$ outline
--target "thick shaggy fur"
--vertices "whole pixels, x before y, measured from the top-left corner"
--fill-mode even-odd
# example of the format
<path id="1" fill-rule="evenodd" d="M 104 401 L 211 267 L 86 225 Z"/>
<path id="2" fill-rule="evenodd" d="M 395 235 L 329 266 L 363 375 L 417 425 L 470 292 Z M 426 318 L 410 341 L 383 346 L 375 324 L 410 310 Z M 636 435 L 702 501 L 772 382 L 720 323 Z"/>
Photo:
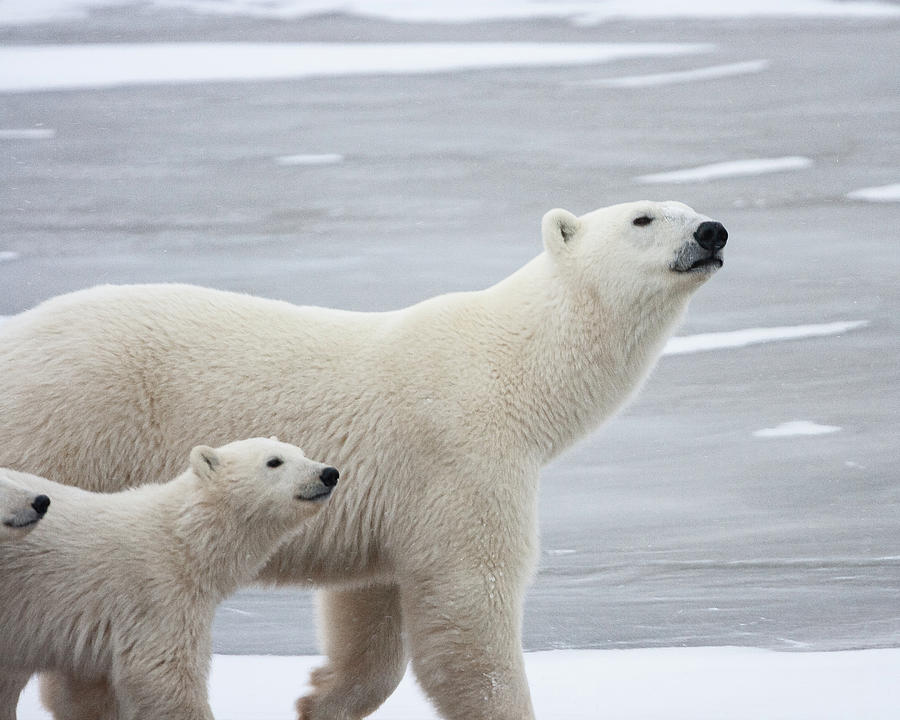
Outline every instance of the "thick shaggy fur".
<path id="1" fill-rule="evenodd" d="M 328 663 L 312 676 L 313 691 L 297 703 L 303 719 L 360 718 L 376 709 L 397 685 L 410 655 L 419 680 L 444 717 L 500 720 L 533 716 L 519 642 L 523 600 L 538 550 L 536 503 L 539 467 L 625 404 L 646 377 L 693 294 L 713 270 L 676 271 L 679 262 L 700 252 L 692 234 L 705 218 L 680 203 L 639 202 L 605 208 L 577 218 L 564 210 L 549 211 L 543 221 L 544 252 L 517 272 L 485 291 L 443 295 L 392 313 L 358 313 L 310 307 L 182 285 L 100 287 L 59 297 L 8 321 L 0 337 L 0 461 L 101 490 L 137 484 L 172 471 L 195 439 L 272 432 L 340 465 L 344 479 L 332 502 L 272 559 L 260 577 L 275 583 L 306 583 L 326 588 L 320 599 L 320 628 Z"/>
<path id="2" fill-rule="evenodd" d="M 46 511 L 46 507 L 38 500 L 40 493 L 29 487 L 27 483 L 23 485 L 13 480 L 9 473 L 4 473 L 0 468 L 0 542 L 17 539 L 34 529 Z"/>
<path id="3" fill-rule="evenodd" d="M 64 704 L 60 693 L 70 687 L 91 689 L 78 712 L 95 720 L 213 720 L 205 696 L 214 606 L 240 585 L 251 581 L 279 544 L 320 508 L 330 489 L 318 477 L 326 466 L 307 459 L 295 446 L 258 438 L 232 443 L 216 450 L 200 446 L 191 452 L 191 468 L 172 482 L 103 495 L 56 483 L 40 477 L 2 470 L 16 481 L 52 496 L 54 508 L 32 533 L 16 542 L 0 543 L 0 720 L 14 720 L 19 694 L 32 672 L 50 669 L 60 671 L 59 691 L 49 697 L 51 707 L 67 716 L 79 706 Z M 269 468 L 267 462 L 277 455 L 284 463 Z"/>

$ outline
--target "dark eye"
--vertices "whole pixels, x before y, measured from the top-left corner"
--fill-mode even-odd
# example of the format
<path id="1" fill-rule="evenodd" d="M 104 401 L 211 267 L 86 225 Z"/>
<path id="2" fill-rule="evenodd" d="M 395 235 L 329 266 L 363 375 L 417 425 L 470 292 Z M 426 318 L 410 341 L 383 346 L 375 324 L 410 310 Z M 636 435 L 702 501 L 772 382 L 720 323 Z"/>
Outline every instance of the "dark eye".
<path id="1" fill-rule="evenodd" d="M 266 462 L 267 466 L 271 468 L 275 468 L 283 464 L 283 460 L 278 457 L 273 457 Z"/>
<path id="2" fill-rule="evenodd" d="M 636 226 L 645 226 L 649 224 L 653 221 L 653 218 L 646 216 L 641 216 L 634 219 L 632 223 Z"/>

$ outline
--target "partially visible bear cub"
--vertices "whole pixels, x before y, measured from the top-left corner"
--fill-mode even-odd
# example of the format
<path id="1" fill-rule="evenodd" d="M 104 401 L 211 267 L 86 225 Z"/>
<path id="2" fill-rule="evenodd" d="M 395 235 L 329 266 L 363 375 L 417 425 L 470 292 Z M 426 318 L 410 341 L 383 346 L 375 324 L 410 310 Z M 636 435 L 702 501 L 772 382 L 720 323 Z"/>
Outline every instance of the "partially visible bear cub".
<path id="1" fill-rule="evenodd" d="M 24 473 L 2 470 L 15 481 L 52 496 L 54 508 L 32 533 L 17 542 L 0 543 L 0 720 L 13 720 L 20 691 L 34 671 L 55 670 L 74 681 L 110 685 L 115 707 L 97 707 L 97 716 L 126 720 L 213 720 L 205 692 L 210 654 L 210 630 L 215 606 L 227 595 L 252 580 L 277 547 L 322 507 L 337 482 L 338 470 L 306 458 L 297 447 L 273 439 L 253 438 L 216 448 L 197 446 L 190 452 L 190 468 L 171 482 L 106 495 L 88 492 Z"/>
<path id="2" fill-rule="evenodd" d="M 0 471 L 0 542 L 22 536 L 33 529 L 46 512 L 50 504 L 50 498 L 15 482 L 9 477 Z"/>

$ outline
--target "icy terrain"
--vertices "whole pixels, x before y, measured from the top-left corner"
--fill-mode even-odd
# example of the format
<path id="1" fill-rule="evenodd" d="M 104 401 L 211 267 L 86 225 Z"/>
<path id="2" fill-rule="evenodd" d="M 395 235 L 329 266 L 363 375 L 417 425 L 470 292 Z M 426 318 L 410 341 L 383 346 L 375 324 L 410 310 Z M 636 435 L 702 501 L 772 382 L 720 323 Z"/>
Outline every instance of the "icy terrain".
<path id="1" fill-rule="evenodd" d="M 461 23 L 502 19 L 520 20 L 561 18 L 584 25 L 619 19 L 755 17 L 764 16 L 789 17 L 890 17 L 900 15 L 900 10 L 888 1 L 796 0 L 693 0 L 677 3 L 666 0 L 561 0 L 554 2 L 543 0 L 467 0 L 424 2 L 420 0 L 151 0 L 145 3 L 134 0 L 2 0 L 0 22 L 11 23 L 40 22 L 58 19 L 77 19 L 85 17 L 91 9 L 140 6 L 144 9 L 183 9 L 200 14 L 292 19 L 337 13 L 405 22 Z"/>
<path id="2" fill-rule="evenodd" d="M 439 292 L 481 288 L 504 277 L 540 251 L 539 217 L 554 205 L 581 211 L 643 197 L 682 200 L 728 226 L 725 267 L 699 294 L 645 389 L 624 413 L 546 468 L 542 478 L 540 567 L 526 607 L 524 634 L 527 656 L 539 717 L 642 718 L 886 718 L 900 715 L 895 682 L 900 645 L 900 484 L 898 478 L 900 355 L 900 124 L 900 4 L 814 0 L 667 3 L 659 2 L 347 2 L 154 0 L 148 3 L 59 0 L 0 0 L 0 144 L 4 159 L 0 198 L 0 314 L 16 313 L 54 294 L 103 282 L 185 281 L 306 303 L 369 310 L 394 309 Z M 281 654 L 284 658 L 217 657 L 211 686 L 219 717 L 288 717 L 316 648 L 308 590 L 244 590 L 222 606 L 214 630 L 216 651 L 232 655 Z M 410 678 L 377 718 L 429 717 Z M 23 702 L 26 718 L 39 717 L 33 688 Z"/>

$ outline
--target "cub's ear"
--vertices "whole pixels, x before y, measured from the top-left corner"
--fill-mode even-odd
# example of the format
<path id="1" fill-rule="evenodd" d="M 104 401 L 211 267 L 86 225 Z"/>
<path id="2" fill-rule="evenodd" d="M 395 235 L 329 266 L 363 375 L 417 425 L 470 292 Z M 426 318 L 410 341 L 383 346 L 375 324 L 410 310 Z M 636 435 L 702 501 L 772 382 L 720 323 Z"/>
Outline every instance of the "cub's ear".
<path id="1" fill-rule="evenodd" d="M 220 458 L 214 449 L 205 445 L 201 445 L 193 448 L 190 454 L 190 458 L 191 468 L 197 476 L 203 479 L 211 479 L 215 474 L 217 469 L 220 464 Z"/>
<path id="2" fill-rule="evenodd" d="M 580 230 L 580 223 L 577 217 L 567 210 L 558 208 L 548 211 L 542 218 L 542 234 L 545 247 L 551 253 L 558 252 L 573 240 Z"/>

